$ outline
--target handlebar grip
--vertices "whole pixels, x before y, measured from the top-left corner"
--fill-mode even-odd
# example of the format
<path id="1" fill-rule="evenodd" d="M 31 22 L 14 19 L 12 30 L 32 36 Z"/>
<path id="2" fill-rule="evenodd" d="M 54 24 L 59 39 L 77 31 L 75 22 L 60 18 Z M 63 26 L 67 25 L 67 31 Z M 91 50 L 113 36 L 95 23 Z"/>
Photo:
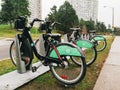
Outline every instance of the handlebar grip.
<path id="1" fill-rule="evenodd" d="M 32 21 L 36 22 L 34 21 L 44 22 L 44 20 L 41 20 L 37 18 L 36 18 Z"/>
<path id="2" fill-rule="evenodd" d="M 44 20 L 41 20 L 37 18 L 36 18 L 30 23 L 31 27 L 32 27 L 34 23 L 35 22 L 39 21 L 40 22 L 44 22 Z"/>

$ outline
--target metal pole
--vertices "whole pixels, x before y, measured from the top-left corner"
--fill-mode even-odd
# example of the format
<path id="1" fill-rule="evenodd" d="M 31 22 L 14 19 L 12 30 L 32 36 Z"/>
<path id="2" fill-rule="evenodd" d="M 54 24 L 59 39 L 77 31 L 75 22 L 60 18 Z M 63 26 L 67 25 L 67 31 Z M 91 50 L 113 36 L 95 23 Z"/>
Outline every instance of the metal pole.
<path id="1" fill-rule="evenodd" d="M 112 32 L 114 32 L 114 7 L 104 6 L 104 8 L 108 7 L 112 9 Z"/>
<path id="2" fill-rule="evenodd" d="M 112 27 L 114 33 L 114 8 L 112 6 Z"/>
<path id="3" fill-rule="evenodd" d="M 19 42 L 20 44 L 18 35 L 15 36 L 15 40 L 16 52 L 16 57 L 17 65 L 17 69 L 18 73 L 20 73 L 21 74 L 26 72 L 26 69 L 24 61 L 21 60 L 21 58 L 20 47 Z"/>

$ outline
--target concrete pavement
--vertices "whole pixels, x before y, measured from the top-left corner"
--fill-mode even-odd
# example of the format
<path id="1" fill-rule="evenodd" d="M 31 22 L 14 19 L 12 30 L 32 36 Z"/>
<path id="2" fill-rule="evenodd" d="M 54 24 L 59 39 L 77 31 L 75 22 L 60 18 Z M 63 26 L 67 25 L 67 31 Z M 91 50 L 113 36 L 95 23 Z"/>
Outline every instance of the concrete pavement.
<path id="1" fill-rule="evenodd" d="M 10 56 L 9 52 L 10 46 L 12 42 L 13 39 L 11 38 L 1 38 L 0 41 L 0 60 L 4 60 L 8 58 L 10 58 Z"/>
<path id="2" fill-rule="evenodd" d="M 106 62 L 105 62 L 100 74 L 93 90 L 120 90 L 120 36 L 116 36 L 114 42 L 113 40 L 113 44 L 112 45 L 107 59 Z"/>
<path id="3" fill-rule="evenodd" d="M 47 66 L 48 67 L 41 65 L 40 68 L 39 67 L 37 71 L 33 73 L 32 71 L 27 71 L 26 73 L 20 74 L 17 72 L 17 70 L 11 72 L 3 75 L 1 76 L 0 77 L 0 90 L 14 90 L 19 87 L 25 84 L 26 83 L 27 83 L 37 77 L 43 74 L 48 71 L 49 71 L 49 67 Z M 32 66 L 37 66 L 42 63 L 39 62 L 37 63 L 36 63 Z"/>

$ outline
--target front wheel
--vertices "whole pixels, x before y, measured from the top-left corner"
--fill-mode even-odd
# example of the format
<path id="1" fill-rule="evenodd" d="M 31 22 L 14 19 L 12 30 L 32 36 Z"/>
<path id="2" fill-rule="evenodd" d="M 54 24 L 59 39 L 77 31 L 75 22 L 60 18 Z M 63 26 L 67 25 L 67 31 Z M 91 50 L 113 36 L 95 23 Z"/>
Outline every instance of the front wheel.
<path id="1" fill-rule="evenodd" d="M 17 66 L 17 55 L 16 55 L 16 50 L 17 49 L 14 41 L 11 43 L 10 50 L 9 49 L 10 57 L 12 62 L 14 65 Z M 30 65 L 31 62 L 32 61 L 25 57 L 24 56 L 21 56 L 21 60 L 23 60 L 25 62 L 25 66 L 28 67 Z M 28 50 L 28 54 L 31 51 L 29 49 L 27 49 Z M 20 46 L 21 49 L 21 46 Z M 25 48 L 25 47 L 22 47 Z M 21 51 L 20 51 L 21 52 Z M 24 59 L 24 60 L 23 59 Z"/>
<path id="2" fill-rule="evenodd" d="M 65 55 L 64 51 L 71 52 L 70 50 L 70 49 L 71 48 L 74 48 L 72 49 L 71 50 L 78 50 L 75 52 L 79 52 L 81 54 L 80 50 L 71 45 L 65 44 L 61 44 L 57 46 L 57 50 L 58 50 L 62 59 L 64 65 L 65 65 L 64 67 L 55 63 L 51 63 L 50 65 L 50 69 L 55 78 L 63 84 L 68 85 L 73 85 L 78 83 L 84 78 L 86 71 L 86 66 L 85 57 L 81 56 L 76 56 L 71 53 L 67 55 Z M 77 59 L 81 64 L 79 65 L 73 62 L 71 58 L 72 57 L 73 57 Z M 66 49 L 65 50 L 64 47 L 63 48 L 63 50 L 62 51 L 61 53 L 59 50 L 59 47 L 65 46 Z M 49 55 L 50 56 L 52 52 L 50 52 Z M 70 47 L 69 48 L 68 48 L 66 47 Z M 62 48 L 60 49 L 61 51 Z"/>
<path id="3" fill-rule="evenodd" d="M 12 63 L 16 66 L 17 65 L 16 56 L 16 47 L 14 41 L 13 41 L 10 46 L 10 51 L 9 49 L 10 56 Z"/>
<path id="4" fill-rule="evenodd" d="M 97 53 L 96 48 L 94 44 L 88 40 L 76 40 L 75 44 L 79 47 L 84 55 L 85 55 L 86 65 L 89 66 L 94 63 L 97 57 Z M 82 64 L 75 58 L 71 57 L 72 60 L 77 64 Z"/>
<path id="5" fill-rule="evenodd" d="M 96 44 L 96 48 L 97 52 L 101 52 L 102 51 L 106 48 L 107 44 L 106 39 L 104 37 L 100 36 L 95 36 L 90 40 Z"/>
<path id="6" fill-rule="evenodd" d="M 90 47 L 92 48 L 81 48 L 83 53 L 84 53 L 86 62 L 86 65 L 89 66 L 93 64 L 96 60 L 97 56 L 97 52 L 95 47 Z M 76 58 L 72 57 L 71 58 L 75 63 L 79 65 L 80 64 L 82 63 L 80 62 L 79 62 Z"/>

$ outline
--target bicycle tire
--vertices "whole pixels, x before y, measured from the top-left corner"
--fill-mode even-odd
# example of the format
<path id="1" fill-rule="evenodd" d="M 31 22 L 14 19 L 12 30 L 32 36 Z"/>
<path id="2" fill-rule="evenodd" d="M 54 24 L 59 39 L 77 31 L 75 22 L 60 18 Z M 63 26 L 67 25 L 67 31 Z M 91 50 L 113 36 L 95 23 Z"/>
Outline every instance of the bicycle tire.
<path id="1" fill-rule="evenodd" d="M 93 43 L 88 40 L 76 40 L 75 43 L 81 50 L 81 52 L 85 55 L 86 65 L 89 66 L 94 63 L 97 57 L 97 54 L 96 47 Z M 78 61 L 71 57 L 73 61 L 77 64 L 80 64 Z"/>
<path id="2" fill-rule="evenodd" d="M 97 52 L 101 52 L 102 51 L 106 48 L 107 44 L 106 39 L 104 37 L 100 36 L 95 36 L 90 39 L 93 40 L 93 42 L 97 41 L 97 43 L 96 48 Z M 96 37 L 101 37 L 105 39 L 101 41 L 102 40 L 97 40 L 93 39 Z"/>
<path id="3" fill-rule="evenodd" d="M 86 64 L 88 66 L 92 65 L 96 60 L 97 56 L 97 52 L 95 47 L 91 47 L 93 48 L 85 49 L 84 51 L 84 48 L 81 48 L 85 56 Z M 82 63 L 80 63 L 75 59 L 72 57 L 71 58 L 73 61 L 74 62 L 79 65 L 80 64 Z"/>
<path id="4" fill-rule="evenodd" d="M 16 49 L 15 42 L 13 41 L 10 46 L 10 50 L 9 51 L 11 60 L 14 65 L 17 66 L 16 55 Z M 25 63 L 25 66 L 28 67 L 30 65 L 31 61 L 30 59 L 29 62 Z"/>
<path id="5" fill-rule="evenodd" d="M 80 65 L 79 65 L 75 63 L 71 60 L 70 61 L 71 57 L 70 59 L 71 56 L 65 56 L 67 55 L 63 56 L 65 55 L 59 55 L 61 56 L 63 61 L 65 62 L 63 63 L 68 63 L 65 65 L 67 66 L 63 68 L 63 66 L 61 69 L 60 65 L 54 64 L 56 63 L 51 63 L 49 66 L 52 73 L 55 78 L 63 84 L 66 85 L 73 85 L 79 83 L 84 77 L 86 73 L 86 66 L 85 57 L 83 55 L 79 57 L 76 58 L 80 58 L 79 59 L 81 63 Z M 72 47 L 77 48 L 77 49 L 79 52 L 80 53 L 81 53 L 79 48 L 72 44 L 63 43 L 65 44 L 63 44 L 62 42 L 60 45 L 59 43 L 56 47 L 56 48 L 60 46 L 65 45 Z M 48 55 L 49 57 L 50 55 L 51 51 Z M 54 49 L 50 50 L 52 51 Z"/>
<path id="6" fill-rule="evenodd" d="M 14 49 L 16 49 L 16 47 L 14 47 L 15 45 L 14 41 L 13 41 L 10 46 L 9 53 L 10 53 L 10 57 L 12 62 L 16 67 L 17 63 L 15 57 L 16 59 L 16 53 Z M 14 56 L 14 54 L 15 54 L 15 55 Z"/>

